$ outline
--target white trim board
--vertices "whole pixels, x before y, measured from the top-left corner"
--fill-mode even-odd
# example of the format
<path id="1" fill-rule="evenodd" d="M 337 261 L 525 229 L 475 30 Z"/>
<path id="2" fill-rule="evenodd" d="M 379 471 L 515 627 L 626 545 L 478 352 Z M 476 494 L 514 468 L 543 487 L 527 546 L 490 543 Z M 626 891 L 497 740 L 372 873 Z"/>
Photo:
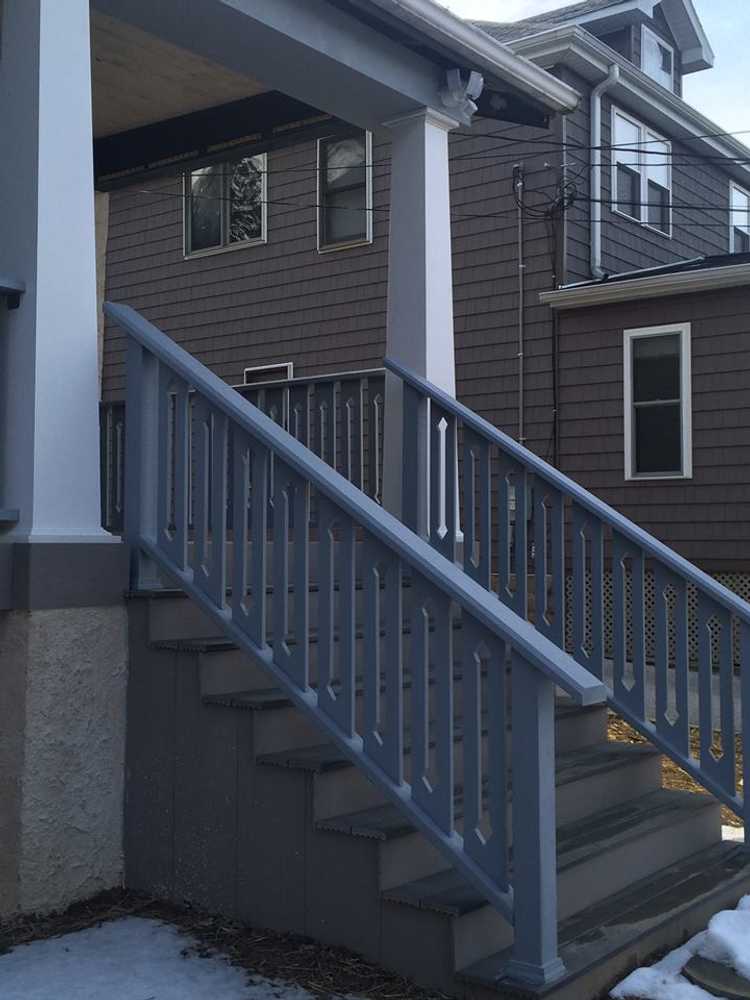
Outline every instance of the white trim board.
<path id="1" fill-rule="evenodd" d="M 617 303 L 631 300 L 656 298 L 726 288 L 750 285 L 750 264 L 746 263 L 693 271 L 643 277 L 626 280 L 606 281 L 592 285 L 575 285 L 540 293 L 538 300 L 556 310 L 580 308 Z"/>
<path id="2" fill-rule="evenodd" d="M 691 323 L 675 323 L 643 328 L 627 329 L 623 331 L 623 394 L 624 416 L 624 476 L 626 481 L 681 480 L 693 478 L 692 437 Z M 680 335 L 680 396 L 681 470 L 677 472 L 639 473 L 634 471 L 634 447 L 633 354 L 633 342 L 638 339 L 666 336 Z"/>

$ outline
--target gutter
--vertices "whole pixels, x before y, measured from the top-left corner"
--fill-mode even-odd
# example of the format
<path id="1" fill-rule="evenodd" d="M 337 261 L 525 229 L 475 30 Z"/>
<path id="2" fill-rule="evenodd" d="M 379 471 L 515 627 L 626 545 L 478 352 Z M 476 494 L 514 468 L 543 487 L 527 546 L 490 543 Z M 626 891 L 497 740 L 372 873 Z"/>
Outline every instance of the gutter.
<path id="1" fill-rule="evenodd" d="M 590 245 L 591 249 L 590 260 L 592 278 L 604 278 L 602 266 L 602 142 L 602 96 L 619 81 L 620 75 L 619 66 L 614 63 L 610 65 L 607 77 L 592 90 L 590 111 L 591 183 L 590 220 L 591 231 Z"/>
<path id="2" fill-rule="evenodd" d="M 682 294 L 692 294 L 750 285 L 750 263 L 731 265 L 662 275 L 658 274 L 626 280 L 610 280 L 595 284 L 568 286 L 552 291 L 540 292 L 539 301 L 555 310 L 572 309 L 615 304 L 629 301 L 659 298 Z"/>
<path id="3" fill-rule="evenodd" d="M 520 56 L 485 32 L 460 18 L 431 0 L 367 0 L 366 7 L 376 7 L 414 29 L 420 38 L 429 38 L 465 61 L 467 66 L 512 83 L 552 112 L 565 114 L 574 111 L 580 103 L 580 96 L 575 89 L 565 84 L 525 57 Z M 361 0 L 354 0 L 362 7 Z"/>

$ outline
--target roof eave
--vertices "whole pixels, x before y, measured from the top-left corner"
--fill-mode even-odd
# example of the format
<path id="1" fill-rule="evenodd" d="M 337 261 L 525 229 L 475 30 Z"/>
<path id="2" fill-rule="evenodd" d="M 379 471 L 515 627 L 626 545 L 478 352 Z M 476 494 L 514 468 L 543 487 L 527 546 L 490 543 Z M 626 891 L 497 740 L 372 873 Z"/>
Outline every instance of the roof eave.
<path id="1" fill-rule="evenodd" d="M 560 81 L 528 59 L 513 52 L 510 48 L 431 0 L 369 0 L 370 4 L 389 14 L 433 41 L 455 53 L 457 59 L 476 70 L 507 81 L 552 112 L 565 114 L 574 111 L 580 102 L 580 96 L 576 90 Z"/>

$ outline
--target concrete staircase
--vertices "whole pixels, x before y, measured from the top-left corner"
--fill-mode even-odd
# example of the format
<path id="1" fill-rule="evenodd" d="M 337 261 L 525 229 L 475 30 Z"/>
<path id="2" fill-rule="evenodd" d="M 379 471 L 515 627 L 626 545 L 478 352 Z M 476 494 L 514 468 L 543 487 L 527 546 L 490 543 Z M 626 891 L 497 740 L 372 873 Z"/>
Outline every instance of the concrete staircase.
<path id="1" fill-rule="evenodd" d="M 130 602 L 131 646 L 126 853 L 128 887 L 205 907 L 257 926 L 298 933 L 350 949 L 429 988 L 469 997 L 520 995 L 504 987 L 502 976 L 513 929 L 445 860 L 361 772 L 302 715 L 245 653 L 217 635 L 211 621 L 178 591 L 134 595 Z M 541 993 L 559 1000 L 594 998 L 653 951 L 676 945 L 703 926 L 714 911 L 734 903 L 750 886 L 750 866 L 738 846 L 721 844 L 720 805 L 711 797 L 661 789 L 660 755 L 648 746 L 607 742 L 607 708 L 579 708 L 560 695 L 556 713 L 558 858 L 558 907 L 562 958 L 569 974 Z M 456 684 L 457 743 L 461 741 L 461 684 Z M 456 814 L 461 815 L 461 788 L 456 789 Z"/>

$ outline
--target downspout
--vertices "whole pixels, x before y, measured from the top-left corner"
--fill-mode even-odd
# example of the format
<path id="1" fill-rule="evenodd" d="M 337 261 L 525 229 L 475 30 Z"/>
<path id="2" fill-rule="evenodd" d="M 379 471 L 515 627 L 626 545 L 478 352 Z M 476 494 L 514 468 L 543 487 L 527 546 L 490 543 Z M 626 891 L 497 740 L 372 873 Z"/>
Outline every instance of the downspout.
<path id="1" fill-rule="evenodd" d="M 525 406 L 524 391 L 525 355 L 525 275 L 526 265 L 525 261 L 524 218 L 523 202 L 524 194 L 524 179 L 523 164 L 517 164 L 514 168 L 514 182 L 517 206 L 517 237 L 518 271 L 518 376 L 519 380 L 518 393 L 518 443 L 525 444 Z"/>
<path id="2" fill-rule="evenodd" d="M 602 268 L 602 201 L 602 95 L 619 81 L 620 74 L 619 65 L 611 64 L 607 77 L 594 88 L 591 94 L 590 121 L 591 127 L 590 137 L 591 155 L 591 195 L 590 210 L 591 232 L 591 273 L 593 278 L 602 278 L 606 275 Z"/>

